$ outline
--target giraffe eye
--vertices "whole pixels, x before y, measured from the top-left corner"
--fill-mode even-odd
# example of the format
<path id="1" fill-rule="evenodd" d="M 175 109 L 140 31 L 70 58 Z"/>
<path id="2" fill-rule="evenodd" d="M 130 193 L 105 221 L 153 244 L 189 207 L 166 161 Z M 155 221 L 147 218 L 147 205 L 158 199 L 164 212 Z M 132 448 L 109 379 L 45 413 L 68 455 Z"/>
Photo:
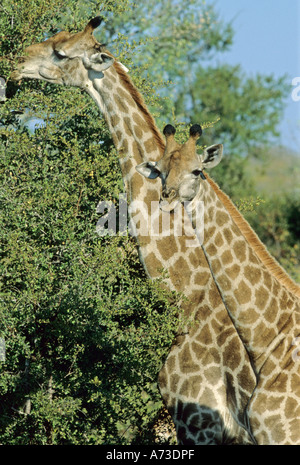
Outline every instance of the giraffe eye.
<path id="1" fill-rule="evenodd" d="M 103 50 L 106 46 L 108 44 L 96 44 L 94 47 L 95 50 L 99 52 L 102 51 L 103 51 Z"/>
<path id="2" fill-rule="evenodd" d="M 197 169 L 195 170 L 194 171 L 193 169 L 192 174 L 197 177 L 200 176 L 201 172 L 201 170 Z"/>
<path id="3" fill-rule="evenodd" d="M 193 169 L 192 174 L 197 177 L 199 177 L 200 175 L 201 179 L 205 180 L 206 178 L 202 170 L 198 169 L 194 170 Z"/>
<path id="4" fill-rule="evenodd" d="M 61 60 L 67 58 L 66 54 L 62 51 L 60 51 L 54 50 L 54 53 L 57 58 Z"/>

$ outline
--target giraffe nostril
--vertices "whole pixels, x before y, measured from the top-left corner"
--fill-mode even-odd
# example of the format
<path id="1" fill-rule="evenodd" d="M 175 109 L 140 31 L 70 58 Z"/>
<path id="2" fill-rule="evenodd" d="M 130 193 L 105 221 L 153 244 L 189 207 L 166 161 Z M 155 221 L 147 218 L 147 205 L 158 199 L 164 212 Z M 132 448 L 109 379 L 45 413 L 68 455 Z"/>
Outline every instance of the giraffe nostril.
<path id="1" fill-rule="evenodd" d="M 162 191 L 162 198 L 167 199 L 173 199 L 176 195 L 176 190 L 174 189 L 169 189 L 171 190 L 166 190 Z"/>

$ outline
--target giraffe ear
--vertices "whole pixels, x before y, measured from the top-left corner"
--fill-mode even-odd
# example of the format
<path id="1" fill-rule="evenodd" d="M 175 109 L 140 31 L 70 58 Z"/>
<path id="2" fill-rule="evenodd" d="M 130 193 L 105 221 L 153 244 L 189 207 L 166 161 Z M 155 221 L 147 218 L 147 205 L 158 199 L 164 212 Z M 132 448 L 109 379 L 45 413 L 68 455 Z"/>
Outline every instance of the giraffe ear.
<path id="1" fill-rule="evenodd" d="M 136 166 L 136 170 L 145 177 L 151 179 L 155 179 L 160 176 L 161 173 L 157 167 L 157 162 L 146 161 L 148 162 L 144 162 L 139 165 Z"/>
<path id="2" fill-rule="evenodd" d="M 212 168 L 218 165 L 220 162 L 222 158 L 223 154 L 223 145 L 221 144 L 216 144 L 205 148 L 203 153 L 200 157 L 203 165 L 203 168 Z"/>

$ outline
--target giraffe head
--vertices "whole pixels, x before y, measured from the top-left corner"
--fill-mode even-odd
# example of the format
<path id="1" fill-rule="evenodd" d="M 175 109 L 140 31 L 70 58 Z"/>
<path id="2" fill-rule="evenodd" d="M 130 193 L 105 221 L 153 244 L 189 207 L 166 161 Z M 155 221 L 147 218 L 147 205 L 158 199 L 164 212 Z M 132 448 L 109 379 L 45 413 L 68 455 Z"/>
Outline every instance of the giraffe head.
<path id="1" fill-rule="evenodd" d="M 196 151 L 196 143 L 202 132 L 201 125 L 195 124 L 190 128 L 190 136 L 187 142 L 182 145 L 178 144 L 174 138 L 175 132 L 175 128 L 168 124 L 163 131 L 166 138 L 166 145 L 163 157 L 157 162 L 144 162 L 136 167 L 138 172 L 148 178 L 153 179 L 160 177 L 162 181 L 161 205 L 164 210 L 172 211 L 179 202 L 188 202 L 193 200 L 198 192 L 201 184 L 206 179 L 203 173 L 203 169 L 215 167 L 221 160 L 223 152 L 223 144 L 218 144 L 205 148 L 202 154 L 198 155 Z"/>
<path id="2" fill-rule="evenodd" d="M 103 71 L 111 66 L 115 59 L 105 50 L 103 45 L 98 42 L 93 35 L 93 30 L 99 26 L 101 22 L 101 17 L 96 17 L 89 22 L 83 31 L 73 34 L 63 31 L 58 33 L 46 41 L 32 45 L 25 49 L 25 55 L 21 58 L 16 70 L 12 73 L 11 78 L 18 81 L 23 78 L 29 78 L 38 79 L 57 84 L 70 85 L 84 88 L 88 81 L 96 77 L 103 77 Z"/>

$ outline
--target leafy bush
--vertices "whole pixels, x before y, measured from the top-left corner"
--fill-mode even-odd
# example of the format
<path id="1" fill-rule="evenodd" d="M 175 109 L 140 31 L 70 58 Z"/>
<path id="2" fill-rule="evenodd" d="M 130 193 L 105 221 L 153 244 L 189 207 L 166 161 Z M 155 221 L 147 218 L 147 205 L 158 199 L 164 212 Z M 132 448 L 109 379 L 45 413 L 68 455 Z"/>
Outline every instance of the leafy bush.
<path id="1" fill-rule="evenodd" d="M 106 12 L 108 16 L 107 33 L 112 42 L 109 46 L 131 70 L 131 76 L 162 125 L 175 119 L 173 107 L 184 116 L 184 123 L 203 117 L 196 112 L 200 89 L 202 101 L 207 82 L 199 65 L 202 59 L 212 57 L 214 51 L 226 50 L 232 41 L 232 28 L 219 20 L 212 6 L 201 0 L 193 0 L 188 8 L 168 0 L 163 9 L 157 1 L 135 6 L 130 0 L 95 2 L 87 0 L 21 0 L 17 2 L 3 0 L 1 4 L 0 31 L 0 76 L 7 80 L 6 101 L 1 104 L 0 129 L 0 274 L 0 343 L 6 345 L 6 358 L 0 357 L 0 444 L 115 444 L 150 443 L 154 441 L 152 426 L 163 404 L 156 384 L 158 371 L 171 346 L 178 320 L 178 296 L 168 293 L 156 282 L 149 282 L 139 262 L 134 241 L 130 236 L 99 237 L 96 232 L 97 217 L 96 206 L 100 200 L 112 200 L 116 205 L 123 188 L 117 155 L 106 127 L 94 104 L 81 91 L 29 80 L 18 85 L 8 80 L 17 56 L 22 54 L 23 48 L 67 27 L 71 32 L 81 30 L 93 16 Z M 255 123 L 246 133 L 239 132 L 234 139 L 235 154 L 216 175 L 227 192 L 242 196 L 251 192 L 252 184 L 247 175 L 247 159 L 239 156 L 239 145 L 244 151 L 246 142 L 258 142 Z M 283 89 L 281 79 L 276 84 L 276 95 L 268 91 L 273 81 L 258 79 L 252 86 L 261 86 L 266 104 L 271 101 L 273 118 L 266 131 L 273 134 L 280 114 Z M 294 202 L 284 217 L 284 229 L 290 237 L 280 235 L 290 251 L 292 246 L 288 239 L 297 236 L 300 227 L 293 220 L 300 204 Z M 218 87 L 208 87 L 205 94 L 222 119 Z M 171 78 L 174 82 L 167 95 L 174 93 L 173 100 L 158 98 L 156 89 Z M 262 209 L 254 221 L 268 242 L 269 225 L 264 226 L 267 217 Z M 224 101 L 240 92 L 241 85 L 228 91 L 226 82 L 221 79 Z M 184 96 L 192 96 L 191 87 L 195 88 L 197 105 L 192 107 L 189 100 L 184 108 Z M 241 116 L 235 111 L 231 117 L 233 127 L 223 124 L 222 131 L 231 131 Z M 135 53 L 146 30 L 147 44 L 141 54 Z M 247 109 L 255 115 L 255 100 L 247 98 Z M 217 116 L 207 112 L 205 118 L 211 122 Z M 133 29 L 137 42 L 126 37 Z M 144 74 L 148 67 L 156 82 Z M 191 81 L 183 79 L 187 74 L 198 78 Z M 157 35 L 156 41 L 150 37 L 153 32 Z M 37 120 L 41 126 L 32 129 Z M 190 63 L 196 72 L 190 73 Z M 206 138 L 216 137 L 216 132 Z M 253 117 L 256 123 L 262 119 Z"/>
<path id="2" fill-rule="evenodd" d="M 95 105 L 79 90 L 53 86 L 38 81 L 25 81 L 19 87 L 9 82 L 6 102 L 2 106 L 0 126 L 0 203 L 1 278 L 0 289 L 0 335 L 6 346 L 6 359 L 0 362 L 0 444 L 127 444 L 136 441 L 153 441 L 151 426 L 163 406 L 157 385 L 158 371 L 170 348 L 176 328 L 177 297 L 162 290 L 158 283 L 149 282 L 139 262 L 134 241 L 130 236 L 99 237 L 95 231 L 99 216 L 95 210 L 100 200 L 111 200 L 116 203 L 123 187 L 118 158 L 107 129 Z M 77 2 L 63 2 L 63 9 L 57 0 L 50 2 L 25 0 L 19 4 L 19 16 L 15 16 L 14 4 L 7 2 L 3 5 L 7 13 L 0 22 L 0 35 L 5 38 L 2 44 L 2 73 L 12 70 L 11 56 L 21 53 L 22 46 L 40 40 L 44 33 L 54 32 L 71 13 L 76 20 Z M 83 27 L 98 11 L 89 1 L 89 7 L 73 27 Z M 38 121 L 41 125 L 33 130 L 33 123 Z M 152 91 L 149 101 L 154 99 Z"/>
<path id="3" fill-rule="evenodd" d="M 57 120 L 31 134 L 24 128 L 1 130 L 1 225 L 1 336 L 6 342 L 6 362 L 2 362 L 0 383 L 1 391 L 0 437 L 2 443 L 28 444 L 95 443 L 121 443 L 131 440 L 152 422 L 162 405 L 156 382 L 158 370 L 171 344 L 176 325 L 175 320 L 176 305 L 170 305 L 167 294 L 155 283 L 149 283 L 140 265 L 133 239 L 127 236 L 99 237 L 96 233 L 96 201 L 107 191 L 117 193 L 120 179 L 112 173 L 102 178 L 104 172 L 118 163 L 108 138 L 101 144 L 85 149 L 89 136 L 79 138 L 80 127 L 97 130 L 92 110 L 84 123 L 78 115 L 68 123 L 58 124 Z M 107 157 L 107 149 L 112 153 L 109 167 Z"/>

